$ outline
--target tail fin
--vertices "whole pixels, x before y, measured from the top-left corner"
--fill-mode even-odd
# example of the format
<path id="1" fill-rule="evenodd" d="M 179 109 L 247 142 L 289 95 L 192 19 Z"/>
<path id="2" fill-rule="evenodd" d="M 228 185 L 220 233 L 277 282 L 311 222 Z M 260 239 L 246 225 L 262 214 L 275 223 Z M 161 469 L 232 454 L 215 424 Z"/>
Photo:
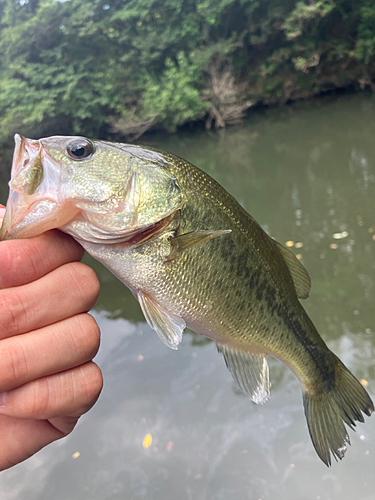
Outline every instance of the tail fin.
<path id="1" fill-rule="evenodd" d="M 304 390 L 304 409 L 310 435 L 316 451 L 321 459 L 327 466 L 331 465 L 331 452 L 336 461 L 343 458 L 350 440 L 344 423 L 354 430 L 355 421 L 365 422 L 361 411 L 369 417 L 374 410 L 374 405 L 369 395 L 362 385 L 350 372 L 335 355 L 335 383 L 330 387 L 314 391 Z"/>

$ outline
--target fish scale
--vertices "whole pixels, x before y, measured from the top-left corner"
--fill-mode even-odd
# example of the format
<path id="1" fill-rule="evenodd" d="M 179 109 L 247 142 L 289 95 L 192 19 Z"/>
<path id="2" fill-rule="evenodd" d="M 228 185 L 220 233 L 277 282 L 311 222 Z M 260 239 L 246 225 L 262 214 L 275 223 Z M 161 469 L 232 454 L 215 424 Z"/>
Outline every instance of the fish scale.
<path id="1" fill-rule="evenodd" d="M 32 237 L 52 228 L 57 228 L 71 235 L 93 256 L 109 268 L 137 297 L 149 324 L 167 346 L 177 350 L 186 326 L 214 340 L 237 384 L 256 404 L 266 402 L 270 392 L 267 355 L 271 355 L 282 361 L 294 372 L 301 384 L 308 428 L 315 450 L 326 465 L 331 465 L 331 457 L 342 459 L 349 441 L 345 425 L 352 427 L 375 409 L 365 389 L 325 344 L 298 299 L 309 296 L 310 279 L 306 270 L 291 252 L 268 236 L 251 216 L 212 178 L 193 165 L 173 155 L 145 147 L 88 140 L 84 138 L 57 136 L 33 141 L 17 136 L 7 209 L 0 235 L 2 239 Z"/>

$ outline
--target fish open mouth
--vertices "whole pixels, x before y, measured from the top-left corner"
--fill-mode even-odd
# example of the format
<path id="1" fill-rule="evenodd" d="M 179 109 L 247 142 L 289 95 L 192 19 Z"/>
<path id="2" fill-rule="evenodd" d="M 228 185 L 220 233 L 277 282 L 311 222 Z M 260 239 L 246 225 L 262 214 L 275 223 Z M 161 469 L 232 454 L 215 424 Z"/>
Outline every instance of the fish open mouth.
<path id="1" fill-rule="evenodd" d="M 49 160 L 41 142 L 37 140 L 28 139 L 16 134 L 15 139 L 15 147 L 12 164 L 9 196 L 6 205 L 6 211 L 0 233 L 0 239 L 26 238 L 38 235 L 46 231 L 60 226 L 70 221 L 79 210 L 68 203 L 59 203 L 56 192 L 46 189 L 43 182 L 45 176 L 44 163 Z"/>

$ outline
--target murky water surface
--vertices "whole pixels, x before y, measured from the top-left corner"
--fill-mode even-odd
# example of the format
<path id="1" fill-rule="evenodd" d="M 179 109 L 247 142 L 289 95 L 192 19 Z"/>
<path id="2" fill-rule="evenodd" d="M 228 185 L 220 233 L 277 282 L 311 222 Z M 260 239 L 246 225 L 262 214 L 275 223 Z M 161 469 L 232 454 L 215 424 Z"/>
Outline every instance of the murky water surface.
<path id="1" fill-rule="evenodd" d="M 102 346 L 97 358 L 105 379 L 104 391 L 94 409 L 82 418 L 71 436 L 48 447 L 26 462 L 0 474 L 0 498 L 6 500 L 144 499 L 151 500 L 282 500 L 375 499 L 375 416 L 358 425 L 356 433 L 350 432 L 352 444 L 344 460 L 327 469 L 315 454 L 306 427 L 299 384 L 294 376 L 284 365 L 271 358 L 272 399 L 263 406 L 256 406 L 237 390 L 213 342 L 187 332 L 178 351 L 169 350 L 148 327 L 131 293 L 100 265 L 86 257 L 98 273 L 103 288 L 93 314 L 102 329 Z M 170 151 L 189 160 L 217 179 L 258 221 L 274 237 L 300 255 L 312 278 L 311 298 L 303 303 L 329 346 L 359 378 L 367 381 L 370 394 L 375 397 L 375 212 L 375 100 L 371 96 L 358 95 L 330 98 L 254 115 L 244 125 L 216 133 L 197 132 L 150 139 L 144 142 Z M 152 435 L 152 444 L 146 450 L 141 443 L 147 434 Z M 3 184 L 0 193 L 2 202 L 6 192 Z M 2 166 L 2 180 L 7 169 Z"/>

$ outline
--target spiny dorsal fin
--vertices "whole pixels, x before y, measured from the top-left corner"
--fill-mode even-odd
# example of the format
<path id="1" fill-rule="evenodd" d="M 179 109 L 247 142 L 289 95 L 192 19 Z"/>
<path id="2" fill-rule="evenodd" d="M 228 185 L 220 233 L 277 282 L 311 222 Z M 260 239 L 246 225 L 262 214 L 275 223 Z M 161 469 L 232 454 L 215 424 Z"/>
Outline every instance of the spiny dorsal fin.
<path id="1" fill-rule="evenodd" d="M 167 261 L 169 261 L 176 257 L 178 254 L 191 247 L 197 245 L 201 244 L 209 240 L 217 237 L 231 232 L 231 230 L 218 230 L 214 231 L 208 230 L 199 230 L 179 235 L 171 239 L 172 248 L 171 252 L 167 258 Z"/>
<path id="2" fill-rule="evenodd" d="M 239 388 L 252 399 L 255 403 L 260 404 L 265 403 L 269 397 L 270 393 L 269 378 L 269 372 L 268 365 L 265 354 L 252 354 L 230 348 L 221 344 L 217 343 L 218 352 L 222 353 L 224 357 L 227 366 Z"/>
<path id="3" fill-rule="evenodd" d="M 150 327 L 155 330 L 162 342 L 172 349 L 177 350 L 178 346 L 182 339 L 183 331 L 186 325 L 185 321 L 182 318 L 167 311 L 161 306 L 150 296 L 141 292 L 140 291 L 137 295 L 139 302 L 145 317 Z"/>
<path id="4" fill-rule="evenodd" d="M 274 241 L 284 260 L 291 274 L 297 295 L 301 299 L 305 299 L 309 297 L 311 286 L 311 280 L 309 274 L 305 268 L 292 252 L 281 245 L 281 244 L 274 240 Z"/>

